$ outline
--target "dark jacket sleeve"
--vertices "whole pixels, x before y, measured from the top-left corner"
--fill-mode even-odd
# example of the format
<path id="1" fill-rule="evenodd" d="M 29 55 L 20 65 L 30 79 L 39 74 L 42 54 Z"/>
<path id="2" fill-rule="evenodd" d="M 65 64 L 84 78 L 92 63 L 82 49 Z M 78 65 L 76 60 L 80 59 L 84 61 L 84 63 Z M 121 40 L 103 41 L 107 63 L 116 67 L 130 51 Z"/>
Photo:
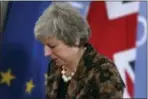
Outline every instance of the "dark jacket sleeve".
<path id="1" fill-rule="evenodd" d="M 105 63 L 101 65 L 98 70 L 100 71 L 98 72 L 97 72 L 96 76 L 98 88 L 98 96 L 99 98 L 97 99 L 104 99 L 115 98 L 120 99 L 118 98 L 123 98 L 124 84 L 119 74 L 117 68 L 113 65 L 115 64 L 109 63 Z"/>

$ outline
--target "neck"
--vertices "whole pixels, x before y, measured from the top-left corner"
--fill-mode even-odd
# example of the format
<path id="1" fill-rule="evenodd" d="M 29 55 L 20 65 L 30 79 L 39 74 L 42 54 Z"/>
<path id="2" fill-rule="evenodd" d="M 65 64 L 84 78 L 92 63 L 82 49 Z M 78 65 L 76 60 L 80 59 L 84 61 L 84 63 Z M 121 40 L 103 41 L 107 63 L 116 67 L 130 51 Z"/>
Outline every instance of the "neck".
<path id="1" fill-rule="evenodd" d="M 79 64 L 80 60 L 82 57 L 84 53 L 86 48 L 80 48 L 78 52 L 77 52 L 75 56 L 69 63 L 69 64 L 66 65 L 68 73 L 69 72 L 76 72 L 77 67 Z"/>

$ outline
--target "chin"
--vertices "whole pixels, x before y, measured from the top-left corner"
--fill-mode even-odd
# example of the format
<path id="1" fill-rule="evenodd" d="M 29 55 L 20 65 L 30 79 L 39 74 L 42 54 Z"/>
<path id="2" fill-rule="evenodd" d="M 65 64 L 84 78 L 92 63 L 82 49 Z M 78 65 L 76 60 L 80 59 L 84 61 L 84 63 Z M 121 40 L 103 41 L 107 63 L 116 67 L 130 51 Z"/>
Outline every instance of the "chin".
<path id="1" fill-rule="evenodd" d="M 65 63 L 58 60 L 56 60 L 56 65 L 61 66 L 65 65 L 63 64 Z"/>

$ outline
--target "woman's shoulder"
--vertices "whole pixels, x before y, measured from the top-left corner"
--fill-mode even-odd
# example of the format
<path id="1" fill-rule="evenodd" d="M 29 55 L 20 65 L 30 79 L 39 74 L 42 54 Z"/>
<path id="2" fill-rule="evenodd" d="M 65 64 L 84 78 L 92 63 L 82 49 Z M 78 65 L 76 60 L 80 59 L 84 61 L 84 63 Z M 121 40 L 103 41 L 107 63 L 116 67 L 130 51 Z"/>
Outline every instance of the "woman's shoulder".
<path id="1" fill-rule="evenodd" d="M 111 73 L 115 74 L 116 72 L 116 75 L 120 75 L 116 66 L 112 60 L 105 56 L 99 53 L 98 52 L 92 60 L 92 68 L 97 70 L 98 73 L 103 72 L 104 73 L 108 73 L 106 72 Z"/>
<path id="2" fill-rule="evenodd" d="M 107 65 L 111 67 L 114 65 L 115 66 L 113 61 L 111 59 L 104 55 L 100 53 L 90 44 L 88 44 L 87 47 L 86 51 L 85 51 L 83 59 L 84 59 L 84 62 L 87 67 L 90 67 L 91 65 L 91 68 L 97 68 L 104 67 L 104 65 Z"/>
<path id="3" fill-rule="evenodd" d="M 125 86 L 123 81 L 117 68 L 113 61 L 107 57 L 103 55 L 99 54 L 98 54 L 94 57 L 93 62 L 94 67 L 93 65 L 92 67 L 94 71 L 95 69 L 95 74 L 97 77 L 95 78 L 99 79 L 97 80 L 103 83 L 107 81 L 108 82 L 112 83 L 114 82 L 119 83 L 120 87 L 121 87 Z"/>
<path id="4" fill-rule="evenodd" d="M 89 51 L 86 52 L 85 61 L 85 65 L 90 68 L 89 71 L 91 75 L 94 75 L 99 83 L 103 83 L 107 81 L 108 82 L 112 83 L 114 82 L 119 83 L 123 88 L 124 84 L 123 81 L 117 68 L 115 64 L 111 59 L 95 50 L 94 48 L 90 46 Z"/>
<path id="5" fill-rule="evenodd" d="M 107 69 L 111 69 L 116 68 L 116 66 L 113 61 L 109 58 L 99 53 L 97 53 L 97 55 L 93 58 L 92 63 L 94 66 L 92 66 L 96 68 L 105 69 L 106 68 Z"/>

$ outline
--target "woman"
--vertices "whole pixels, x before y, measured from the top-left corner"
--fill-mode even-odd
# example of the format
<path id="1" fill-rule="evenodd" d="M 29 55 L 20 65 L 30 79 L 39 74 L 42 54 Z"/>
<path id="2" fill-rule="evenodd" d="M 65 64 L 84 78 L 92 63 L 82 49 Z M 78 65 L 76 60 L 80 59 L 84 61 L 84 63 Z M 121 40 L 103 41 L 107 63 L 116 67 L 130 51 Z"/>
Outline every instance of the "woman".
<path id="1" fill-rule="evenodd" d="M 123 95 L 124 85 L 116 68 L 113 62 L 104 56 L 98 53 L 88 42 L 90 35 L 90 29 L 87 23 L 76 9 L 69 4 L 64 2 L 62 3 L 54 3 L 47 8 L 39 18 L 35 25 L 35 30 L 34 28 L 36 38 L 41 41 L 44 45 L 46 50 L 45 52 L 52 60 L 49 66 L 47 82 L 46 91 L 47 99 L 97 99 L 118 98 L 122 98 Z"/>

